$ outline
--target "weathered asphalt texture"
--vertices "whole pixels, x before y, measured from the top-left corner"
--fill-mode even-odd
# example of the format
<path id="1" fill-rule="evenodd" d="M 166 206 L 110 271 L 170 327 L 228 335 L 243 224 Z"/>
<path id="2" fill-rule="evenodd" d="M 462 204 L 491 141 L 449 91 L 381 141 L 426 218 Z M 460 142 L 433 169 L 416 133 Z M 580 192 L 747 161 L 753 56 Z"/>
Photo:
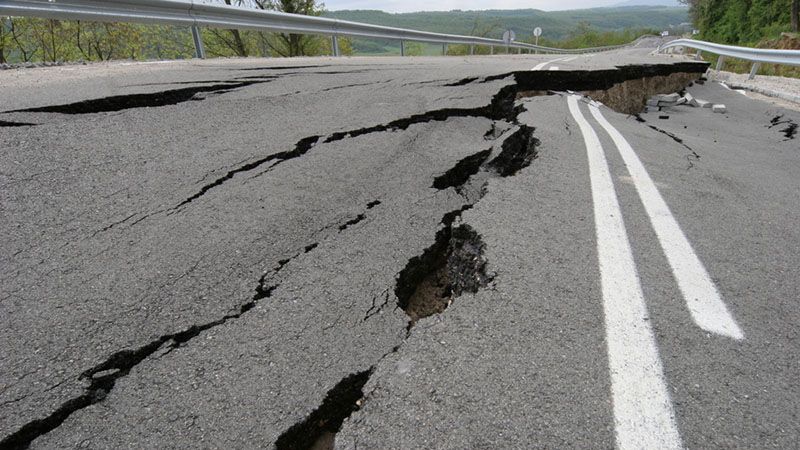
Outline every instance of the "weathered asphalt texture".
<path id="1" fill-rule="evenodd" d="M 343 448 L 612 447 L 614 434 L 586 152 L 561 94 L 523 100 L 524 112 L 498 98 L 516 83 L 508 74 L 554 59 L 553 55 L 471 58 L 244 60 L 41 69 L 0 72 L 0 126 L 0 139 L 3 246 L 0 328 L 0 437 L 3 447 L 89 448 L 302 447 L 304 437 L 327 436 Z M 781 132 L 800 116 L 710 84 L 689 88 L 698 97 L 728 104 L 729 115 L 687 108 L 636 117 L 604 111 L 638 152 L 747 335 L 738 343 L 706 335 L 694 326 L 619 156 L 604 138 L 686 447 L 791 447 L 798 439 L 798 287 L 800 255 L 797 141 Z M 448 279 L 461 288 L 445 311 L 409 325 L 401 285 L 415 285 L 444 259 L 457 268 Z M 677 62 L 640 48 L 559 63 L 560 71 L 613 69 L 614 65 Z"/>

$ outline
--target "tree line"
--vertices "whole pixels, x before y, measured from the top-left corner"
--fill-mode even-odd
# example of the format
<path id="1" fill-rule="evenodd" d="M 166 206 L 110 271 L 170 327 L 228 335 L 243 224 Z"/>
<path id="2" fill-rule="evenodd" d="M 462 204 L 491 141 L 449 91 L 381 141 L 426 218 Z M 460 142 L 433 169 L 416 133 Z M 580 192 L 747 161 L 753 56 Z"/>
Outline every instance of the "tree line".
<path id="1" fill-rule="evenodd" d="M 179 27 L 122 23 L 105 23 L 67 20 L 69 21 L 21 17 L 9 18 L 2 17 L 0 21 L 0 63 L 8 63 L 74 61 L 103 61 L 115 59 L 180 59 L 192 57 L 195 51 L 190 30 L 185 27 Z M 213 57 L 250 56 L 279 57 L 328 55 L 332 52 L 330 38 L 322 36 L 211 28 L 202 28 L 201 32 L 207 55 Z M 313 0 L 214 0 L 223 4 L 266 10 L 318 16 L 323 12 L 323 8 Z M 352 51 L 348 39 L 339 39 L 341 53 L 348 54 Z"/>
<path id="2" fill-rule="evenodd" d="M 797 32 L 800 19 L 800 0 L 680 0 L 690 7 L 690 15 L 695 25 L 701 32 L 701 38 L 715 42 L 730 44 L 757 44 L 760 40 L 778 37 L 783 32 L 792 31 Z"/>

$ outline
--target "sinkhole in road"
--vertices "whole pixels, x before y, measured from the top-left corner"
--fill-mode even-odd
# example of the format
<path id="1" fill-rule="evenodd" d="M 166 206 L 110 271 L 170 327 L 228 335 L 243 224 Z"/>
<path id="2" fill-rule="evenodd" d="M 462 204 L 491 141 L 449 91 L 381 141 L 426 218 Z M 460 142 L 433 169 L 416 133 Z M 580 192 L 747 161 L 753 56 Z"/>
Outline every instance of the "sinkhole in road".
<path id="1" fill-rule="evenodd" d="M 427 248 L 422 254 L 411 259 L 407 265 L 399 275 L 395 290 L 399 305 L 410 318 L 409 327 L 413 326 L 418 320 L 444 311 L 454 299 L 466 292 L 477 293 L 479 289 L 486 286 L 493 278 L 486 272 L 486 259 L 483 254 L 486 246 L 477 232 L 468 225 L 463 224 L 453 228 L 451 223 L 446 225 L 437 232 L 434 244 Z"/>

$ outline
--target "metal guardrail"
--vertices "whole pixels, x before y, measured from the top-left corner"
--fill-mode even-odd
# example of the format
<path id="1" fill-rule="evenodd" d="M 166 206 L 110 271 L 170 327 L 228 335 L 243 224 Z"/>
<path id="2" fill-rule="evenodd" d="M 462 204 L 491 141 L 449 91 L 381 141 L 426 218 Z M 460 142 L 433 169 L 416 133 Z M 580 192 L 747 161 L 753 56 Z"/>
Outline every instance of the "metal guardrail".
<path id="1" fill-rule="evenodd" d="M 205 57 L 198 27 L 210 27 L 321 35 L 331 36 L 334 56 L 339 56 L 337 36 L 348 36 L 395 40 L 400 40 L 401 56 L 404 52 L 403 41 L 413 41 L 442 44 L 444 54 L 448 44 L 470 45 L 470 55 L 478 45 L 489 46 L 494 54 L 494 47 L 516 48 L 520 54 L 523 50 L 547 53 L 582 53 L 612 50 L 634 44 L 583 49 L 559 49 L 518 42 L 507 43 L 498 39 L 437 33 L 374 25 L 320 17 L 244 8 L 219 4 L 211 4 L 200 0 L 0 0 L 0 16 L 28 16 L 64 20 L 80 20 L 106 22 L 132 22 L 192 27 L 193 35 L 198 57 Z"/>
<path id="2" fill-rule="evenodd" d="M 716 70 L 719 71 L 723 68 L 724 62 L 724 58 L 728 57 L 750 61 L 754 63 L 750 73 L 749 79 L 753 79 L 762 63 L 800 66 L 800 50 L 790 50 L 762 49 L 725 45 L 708 42 L 689 39 L 676 39 L 660 46 L 658 50 L 660 52 L 670 48 L 693 48 L 697 50 L 698 59 L 703 51 L 719 55 L 720 56 L 717 62 Z"/>

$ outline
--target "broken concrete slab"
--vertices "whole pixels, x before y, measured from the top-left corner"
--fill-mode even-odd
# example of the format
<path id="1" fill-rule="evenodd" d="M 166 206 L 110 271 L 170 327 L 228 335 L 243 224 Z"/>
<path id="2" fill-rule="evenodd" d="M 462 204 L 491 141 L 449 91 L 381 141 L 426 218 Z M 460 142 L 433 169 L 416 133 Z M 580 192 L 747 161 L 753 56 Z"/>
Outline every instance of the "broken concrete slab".
<path id="1" fill-rule="evenodd" d="M 727 110 L 725 105 L 723 104 L 714 104 L 712 107 L 712 111 L 716 113 L 725 113 Z"/>

